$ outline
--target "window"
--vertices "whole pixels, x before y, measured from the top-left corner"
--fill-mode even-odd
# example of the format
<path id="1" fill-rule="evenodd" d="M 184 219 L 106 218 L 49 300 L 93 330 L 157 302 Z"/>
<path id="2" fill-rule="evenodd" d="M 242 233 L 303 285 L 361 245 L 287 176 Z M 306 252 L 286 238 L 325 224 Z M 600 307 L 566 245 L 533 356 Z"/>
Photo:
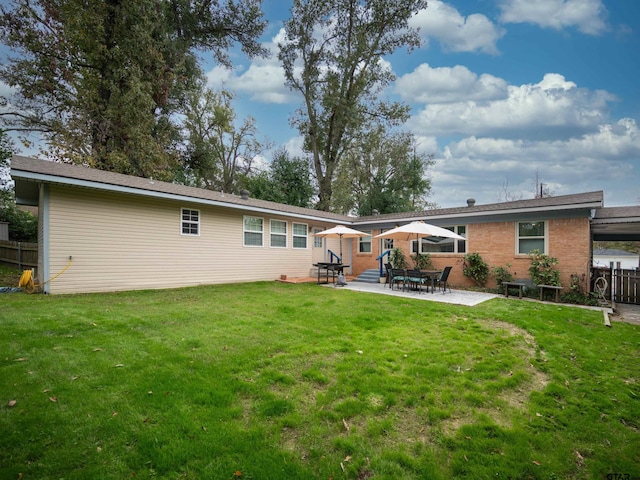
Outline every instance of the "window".
<path id="1" fill-rule="evenodd" d="M 316 234 L 322 231 L 322 230 L 318 228 L 314 228 L 313 231 L 314 236 L 313 245 L 314 248 L 322 248 L 323 246 L 323 238 L 321 237 L 316 236 Z"/>
<path id="2" fill-rule="evenodd" d="M 245 216 L 243 221 L 244 237 L 244 246 L 263 246 L 263 218 L 257 217 Z"/>
<path id="3" fill-rule="evenodd" d="M 462 240 L 444 237 L 429 236 L 420 239 L 420 253 L 427 253 L 431 254 L 444 253 L 466 253 L 466 240 Z M 462 225 L 460 226 L 454 226 L 442 227 L 458 234 L 466 239 L 466 226 Z M 414 239 L 411 246 L 411 252 L 415 254 L 417 249 L 418 242 Z"/>
<path id="4" fill-rule="evenodd" d="M 363 231 L 363 233 L 367 233 L 368 235 L 367 236 L 359 237 L 359 245 L 358 252 L 361 253 L 371 253 L 372 251 L 372 242 L 371 231 Z"/>
<path id="5" fill-rule="evenodd" d="M 306 224 L 292 223 L 293 243 L 293 248 L 306 249 L 307 247 L 308 226 Z"/>
<path id="6" fill-rule="evenodd" d="M 181 211 L 181 233 L 184 235 L 199 235 L 199 210 L 195 210 L 183 208 Z"/>
<path id="7" fill-rule="evenodd" d="M 278 220 L 270 220 L 270 243 L 271 247 L 282 248 L 287 248 L 287 222 Z"/>
<path id="8" fill-rule="evenodd" d="M 546 234 L 546 226 L 544 221 L 538 221 L 536 222 L 521 222 L 517 223 L 517 254 L 527 254 L 537 249 L 539 252 L 544 254 L 546 251 L 545 246 L 546 242 L 545 232 Z"/>

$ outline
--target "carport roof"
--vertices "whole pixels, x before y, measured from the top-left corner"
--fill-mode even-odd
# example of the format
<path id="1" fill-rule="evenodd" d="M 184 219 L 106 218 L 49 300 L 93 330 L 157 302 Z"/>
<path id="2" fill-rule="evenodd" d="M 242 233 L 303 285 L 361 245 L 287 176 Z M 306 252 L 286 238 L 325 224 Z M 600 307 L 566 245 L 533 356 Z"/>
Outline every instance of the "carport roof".
<path id="1" fill-rule="evenodd" d="M 595 214 L 592 220 L 592 227 L 593 239 L 597 241 L 640 241 L 640 206 L 628 206 L 626 207 L 617 207 L 599 208 L 595 210 Z"/>

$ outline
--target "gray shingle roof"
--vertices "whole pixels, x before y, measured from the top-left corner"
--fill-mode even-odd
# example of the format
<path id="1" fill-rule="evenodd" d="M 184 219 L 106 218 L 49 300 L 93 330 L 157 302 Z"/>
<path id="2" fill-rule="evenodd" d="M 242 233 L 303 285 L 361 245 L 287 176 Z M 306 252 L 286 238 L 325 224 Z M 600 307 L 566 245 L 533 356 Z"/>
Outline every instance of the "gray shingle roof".
<path id="1" fill-rule="evenodd" d="M 46 176 L 53 183 L 68 183 L 61 180 L 68 179 L 90 182 L 96 188 L 105 185 L 124 187 L 144 192 L 153 192 L 184 197 L 189 197 L 195 200 L 208 200 L 225 204 L 231 207 L 236 206 L 249 207 L 287 214 L 321 218 L 336 222 L 351 223 L 353 217 L 273 202 L 251 198 L 244 199 L 240 196 L 144 178 L 132 176 L 74 165 L 53 162 L 19 156 L 13 156 L 11 164 L 12 176 L 21 177 L 20 172 L 27 172 Z"/>
<path id="2" fill-rule="evenodd" d="M 316 218 L 338 223 L 353 224 L 361 224 L 399 221 L 433 217 L 478 216 L 519 212 L 524 211 L 558 209 L 584 209 L 602 207 L 603 197 L 602 191 L 481 205 L 468 206 L 362 217 L 358 218 L 251 198 L 244 199 L 239 196 L 144 178 L 126 175 L 73 165 L 59 163 L 20 156 L 13 156 L 11 164 L 11 173 L 14 178 L 40 180 L 56 183 L 76 183 L 91 188 L 101 188 L 101 186 L 121 187 L 140 194 L 151 192 L 219 203 L 231 207 L 271 211 L 275 213 L 289 214 Z"/>

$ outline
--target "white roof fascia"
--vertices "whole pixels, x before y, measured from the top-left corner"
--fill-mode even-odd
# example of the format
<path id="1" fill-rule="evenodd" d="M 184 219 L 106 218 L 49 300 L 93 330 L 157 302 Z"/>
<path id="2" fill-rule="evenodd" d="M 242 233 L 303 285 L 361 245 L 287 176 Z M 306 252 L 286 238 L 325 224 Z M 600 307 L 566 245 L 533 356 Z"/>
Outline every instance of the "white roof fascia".
<path id="1" fill-rule="evenodd" d="M 278 210 L 226 202 L 182 195 L 111 184 L 49 175 L 24 171 L 17 169 L 12 169 L 11 175 L 24 179 L 49 183 L 54 183 L 107 191 L 152 197 L 221 207 L 268 214 L 318 221 L 325 223 L 332 223 L 349 224 L 353 222 L 282 211 Z"/>

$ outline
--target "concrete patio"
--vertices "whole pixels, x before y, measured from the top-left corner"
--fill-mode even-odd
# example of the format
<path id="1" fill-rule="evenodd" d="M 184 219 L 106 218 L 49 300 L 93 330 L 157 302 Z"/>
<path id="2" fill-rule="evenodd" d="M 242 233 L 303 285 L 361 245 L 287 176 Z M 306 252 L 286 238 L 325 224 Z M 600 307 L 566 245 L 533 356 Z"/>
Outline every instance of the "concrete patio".
<path id="1" fill-rule="evenodd" d="M 420 292 L 400 289 L 391 289 L 383 284 L 348 281 L 346 286 L 338 287 L 333 284 L 323 285 L 323 287 L 349 290 L 372 293 L 383 294 L 400 297 L 441 302 L 446 303 L 469 306 L 474 306 L 488 300 L 499 297 L 499 295 L 487 293 L 454 289 L 443 294 L 441 290 L 437 290 L 433 293 L 424 290 Z"/>

